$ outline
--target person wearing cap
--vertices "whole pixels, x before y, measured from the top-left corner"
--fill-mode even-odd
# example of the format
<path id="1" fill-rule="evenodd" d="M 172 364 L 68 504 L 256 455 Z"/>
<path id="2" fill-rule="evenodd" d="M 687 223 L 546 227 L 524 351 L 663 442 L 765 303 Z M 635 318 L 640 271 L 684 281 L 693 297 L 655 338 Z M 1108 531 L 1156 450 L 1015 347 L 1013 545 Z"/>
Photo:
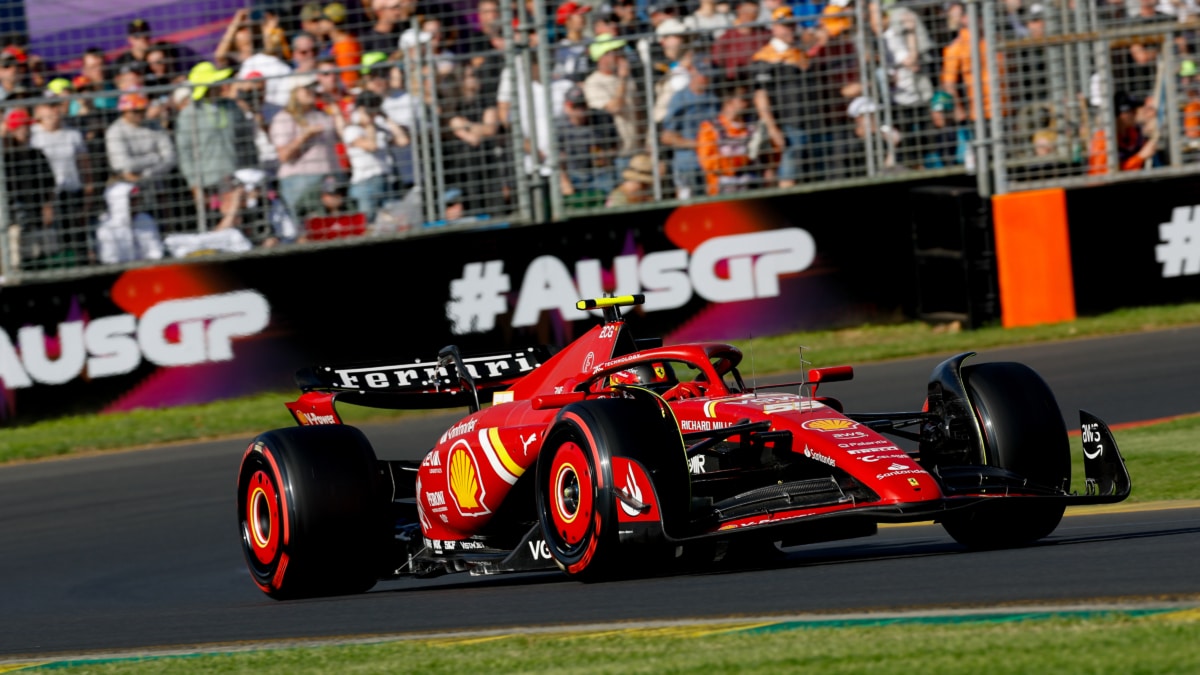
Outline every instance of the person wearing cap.
<path id="1" fill-rule="evenodd" d="M 621 172 L 621 183 L 608 194 L 605 203 L 605 208 L 626 206 L 635 204 L 650 203 L 654 202 L 653 186 L 654 182 L 653 167 L 653 159 L 647 153 L 638 153 L 631 157 L 628 166 Z"/>
<path id="2" fill-rule="evenodd" d="M 47 259 L 62 254 L 61 232 L 57 231 L 55 220 L 55 178 L 51 166 L 43 153 L 30 145 L 32 117 L 24 107 L 8 108 L 4 118 L 3 156 L 10 239 L 19 234 L 20 246 L 9 254 L 20 259 L 11 261 L 15 267 L 21 263 L 32 262 L 39 263 L 34 267 L 21 264 L 26 269 L 44 267 Z"/>
<path id="3" fill-rule="evenodd" d="M 723 195 L 742 192 L 761 186 L 762 178 L 762 164 L 752 145 L 756 124 L 746 122 L 751 109 L 748 99 L 749 91 L 745 85 L 736 84 L 725 88 L 721 91 L 721 109 L 716 118 L 707 120 L 701 123 L 697 139 L 697 154 L 705 175 L 706 191 L 708 195 Z"/>
<path id="4" fill-rule="evenodd" d="M 341 2 L 330 2 L 323 7 L 317 25 L 318 34 L 329 39 L 327 52 L 341 71 L 340 76 L 345 87 L 349 89 L 357 86 L 359 76 L 357 69 L 361 64 L 362 47 L 357 38 L 349 29 L 347 22 L 348 16 L 346 7 Z"/>
<path id="5" fill-rule="evenodd" d="M 731 81 L 744 79 L 748 71 L 754 55 L 770 38 L 769 32 L 757 24 L 760 7 L 758 0 L 738 0 L 734 11 L 733 26 L 714 41 L 711 52 L 713 62 L 720 70 L 725 79 Z"/>
<path id="6" fill-rule="evenodd" d="M 0 51 L 0 101 L 22 94 L 26 91 L 25 55 L 22 51 L 14 47 L 10 47 Z"/>
<path id="7" fill-rule="evenodd" d="M 590 108 L 604 111 L 613 116 L 621 142 L 619 157 L 629 159 L 642 145 L 641 123 L 638 112 L 636 84 L 633 80 L 625 41 L 614 37 L 610 34 L 600 34 L 588 48 L 589 57 L 595 64 L 594 69 L 582 83 L 582 89 Z"/>
<path id="8" fill-rule="evenodd" d="M 560 185 L 566 202 L 570 207 L 587 208 L 602 205 L 609 192 L 616 186 L 616 154 L 619 148 L 619 138 L 612 116 L 606 112 L 589 108 L 583 90 L 574 86 L 567 94 L 564 105 L 565 113 L 556 128 L 560 165 Z"/>
<path id="9" fill-rule="evenodd" d="M 687 30 L 679 19 L 671 17 L 656 26 L 655 33 L 657 50 L 641 51 L 641 58 L 653 58 L 652 69 L 658 74 L 654 86 L 654 103 L 651 113 L 652 119 L 660 124 L 665 117 L 671 96 L 687 88 L 693 54 Z"/>
<path id="10" fill-rule="evenodd" d="M 696 152 L 700 126 L 703 121 L 716 118 L 720 111 L 720 101 L 714 92 L 714 81 L 718 73 L 706 59 L 697 59 L 690 64 L 691 71 L 687 87 L 670 98 L 661 126 L 660 142 L 662 146 L 670 149 L 672 176 L 676 198 L 686 200 L 705 192 L 704 174 Z"/>
<path id="11" fill-rule="evenodd" d="M 438 77 L 451 76 L 457 64 L 456 56 L 445 46 L 443 22 L 439 19 L 427 16 L 420 23 L 420 31 L 415 31 L 411 28 L 402 32 L 399 45 L 401 52 L 412 62 L 433 62 L 436 66 Z"/>
<path id="12" fill-rule="evenodd" d="M 766 179 L 777 179 L 779 187 L 793 187 L 801 177 L 811 135 L 815 130 L 820 115 L 813 100 L 812 92 L 821 90 L 817 80 L 818 69 L 798 45 L 792 11 L 787 5 L 776 9 L 772 15 L 771 40 L 756 53 L 752 60 L 755 109 L 780 159 L 777 167 L 767 171 Z"/>
<path id="13" fill-rule="evenodd" d="M 305 223 L 314 218 L 338 217 L 352 215 L 355 211 L 348 199 L 346 185 L 339 175 L 330 173 L 320 177 L 301 197 L 295 208 L 295 214 L 299 223 Z"/>
<path id="14" fill-rule="evenodd" d="M 373 222 L 380 206 L 388 195 L 390 180 L 393 174 L 392 159 L 392 148 L 409 146 L 409 138 L 406 131 L 382 113 L 383 97 L 372 91 L 364 91 L 357 96 L 354 109 L 341 137 L 345 146 L 351 169 L 349 195 L 357 207 L 358 212 L 365 214 L 368 222 Z"/>
<path id="15" fill-rule="evenodd" d="M 554 68 L 552 75 L 555 79 L 567 79 L 575 83 L 583 82 L 592 69 L 588 54 L 588 40 L 584 37 L 591 6 L 567 0 L 558 6 L 555 16 L 555 23 L 564 34 L 555 46 L 553 54 Z"/>
<path id="16" fill-rule="evenodd" d="M 127 25 L 127 50 L 116 57 L 114 64 L 118 69 L 127 62 L 135 62 L 140 63 L 145 73 L 147 59 L 151 46 L 151 31 L 149 23 L 145 19 L 135 18 Z"/>
<path id="17" fill-rule="evenodd" d="M 161 188 L 161 179 L 176 166 L 177 158 L 175 148 L 170 136 L 158 127 L 147 122 L 146 115 L 149 102 L 146 96 L 139 92 L 126 92 L 119 97 L 117 107 L 120 116 L 105 131 L 105 150 L 112 175 L 115 180 L 138 184 L 143 194 L 143 200 L 149 209 L 156 209 Z"/>
<path id="18" fill-rule="evenodd" d="M 233 68 L 218 69 L 212 62 L 205 61 L 194 66 L 189 73 L 188 82 L 193 87 L 192 102 L 180 112 L 176 121 L 174 132 L 179 168 L 198 205 L 208 203 L 238 168 L 252 166 L 258 162 L 254 152 L 254 131 L 252 123 L 231 96 Z"/>
<path id="19" fill-rule="evenodd" d="M 34 124 L 31 129 L 30 145 L 44 154 L 54 174 L 55 186 L 55 209 L 65 242 L 77 260 L 87 260 L 91 257 L 86 228 L 92 209 L 91 199 L 94 193 L 91 162 L 83 135 L 79 130 L 62 124 L 66 104 L 54 100 L 47 100 L 34 107 Z M 51 81 L 48 92 L 53 92 L 56 81 Z M 68 80 L 60 80 L 69 85 Z"/>

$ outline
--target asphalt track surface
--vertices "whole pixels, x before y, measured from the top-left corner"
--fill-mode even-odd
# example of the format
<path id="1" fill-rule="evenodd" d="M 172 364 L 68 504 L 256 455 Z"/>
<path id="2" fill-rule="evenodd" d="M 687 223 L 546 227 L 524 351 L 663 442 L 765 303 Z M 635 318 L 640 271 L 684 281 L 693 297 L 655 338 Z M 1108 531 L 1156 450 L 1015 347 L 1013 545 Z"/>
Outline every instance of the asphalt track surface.
<path id="1" fill-rule="evenodd" d="M 235 523 L 235 476 L 245 440 L 188 445 L 0 468 L 0 659 L 215 643 L 563 624 L 798 613 L 1176 598 L 1200 599 L 1196 555 L 1200 548 L 1200 508 L 1185 508 L 1144 512 L 1070 515 L 1052 536 L 1030 548 L 984 553 L 966 553 L 936 526 L 885 528 L 875 537 L 786 549 L 784 558 L 679 575 L 588 585 L 569 581 L 554 572 L 479 578 L 461 575 L 383 583 L 364 595 L 282 603 L 265 598 L 252 584 L 245 569 Z M 1020 360 L 1039 370 L 1055 391 L 1071 426 L 1077 424 L 1073 411 L 1081 406 L 1114 425 L 1200 411 L 1200 327 L 989 351 L 976 360 Z M 849 410 L 908 410 L 920 405 L 929 371 L 939 359 L 933 357 L 857 367 L 855 382 L 827 385 L 821 393 L 840 396 Z M 365 429 L 384 458 L 418 455 L 453 417 L 441 415 Z"/>

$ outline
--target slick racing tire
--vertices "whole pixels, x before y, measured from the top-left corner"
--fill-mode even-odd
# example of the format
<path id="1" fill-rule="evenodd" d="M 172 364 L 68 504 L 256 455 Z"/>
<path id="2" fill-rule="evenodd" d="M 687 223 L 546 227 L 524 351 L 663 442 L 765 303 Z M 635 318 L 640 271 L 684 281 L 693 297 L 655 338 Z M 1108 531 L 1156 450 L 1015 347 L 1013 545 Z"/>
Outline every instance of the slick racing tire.
<path id="1" fill-rule="evenodd" d="M 285 428 L 262 433 L 250 444 L 242 460 L 238 478 L 237 515 L 244 556 L 255 584 L 275 600 L 358 593 L 372 588 L 381 574 L 390 534 L 386 519 L 388 494 L 381 489 L 381 470 L 369 442 L 357 428 L 341 425 Z"/>
<path id="2" fill-rule="evenodd" d="M 664 519 L 686 513 L 690 492 L 690 477 L 677 423 L 661 399 L 647 397 L 636 399 L 603 399 L 574 404 L 563 409 L 549 432 L 539 454 L 537 481 L 537 505 L 543 536 L 557 565 L 572 578 L 589 582 L 658 572 L 673 548 L 660 541 L 621 544 L 617 531 L 617 508 L 611 459 L 617 455 L 638 460 L 650 473 L 654 491 Z"/>
<path id="3" fill-rule="evenodd" d="M 1027 479 L 1031 485 L 1067 493 L 1070 488 L 1071 467 L 1069 441 L 1061 412 L 1051 389 L 1035 371 L 1021 363 L 997 362 L 964 367 L 962 374 L 970 400 L 983 432 L 987 464 L 1010 471 Z M 1061 521 L 1065 508 L 1063 501 L 1034 497 L 999 498 L 964 516 L 945 520 L 942 526 L 957 542 L 974 549 L 994 549 L 1026 545 L 1049 535 Z"/>

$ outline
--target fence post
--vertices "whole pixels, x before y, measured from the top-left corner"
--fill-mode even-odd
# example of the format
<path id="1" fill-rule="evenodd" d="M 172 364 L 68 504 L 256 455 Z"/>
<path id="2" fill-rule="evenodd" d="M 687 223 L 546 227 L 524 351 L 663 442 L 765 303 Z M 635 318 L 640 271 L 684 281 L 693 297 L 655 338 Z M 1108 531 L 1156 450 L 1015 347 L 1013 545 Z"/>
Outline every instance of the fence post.
<path id="1" fill-rule="evenodd" d="M 999 67 L 999 60 L 1004 57 L 997 42 L 995 0 L 984 0 L 983 9 L 983 36 L 989 52 L 986 65 L 987 79 L 991 85 L 988 89 L 988 108 L 991 112 L 988 144 L 993 176 L 993 194 L 1003 194 L 1007 192 L 1004 118 L 1006 113 L 1001 95 L 1007 86 Z M 978 170 L 982 172 L 988 168 L 984 165 L 979 165 Z"/>
<path id="2" fill-rule="evenodd" d="M 1179 167 L 1183 165 L 1181 142 L 1184 133 L 1180 127 L 1179 102 L 1175 76 L 1179 71 L 1179 66 L 1174 39 L 1175 27 L 1166 37 L 1163 51 L 1159 66 L 1159 80 L 1163 89 L 1163 97 L 1155 102 L 1159 105 L 1157 112 L 1158 134 L 1167 134 L 1170 167 Z M 1166 130 L 1163 127 L 1164 116 L 1166 121 Z"/>
<path id="3" fill-rule="evenodd" d="M 20 250 L 19 241 L 20 235 L 19 226 L 11 222 L 10 205 L 7 189 L 6 168 L 4 158 L 4 153 L 0 150 L 0 279 L 7 283 L 11 283 L 19 279 L 20 273 Z M 8 109 L 0 107 L 0 120 L 6 116 Z M 6 139 L 0 139 L 0 143 L 6 143 Z"/>
<path id="4" fill-rule="evenodd" d="M 529 221 L 534 221 L 529 195 L 528 178 L 525 172 L 524 159 L 524 144 L 523 133 L 520 122 L 520 104 L 515 105 L 516 121 L 505 119 L 500 122 L 507 126 L 510 143 L 511 158 L 514 180 L 514 186 L 518 212 Z M 501 21 L 505 47 L 504 56 L 504 73 L 506 73 L 514 95 L 519 94 L 519 79 L 517 75 L 517 47 L 514 37 L 514 29 L 511 21 Z M 500 0 L 500 8 L 501 16 L 512 17 L 512 0 Z M 510 115 L 514 112 L 514 106 L 510 105 L 509 111 Z"/>
<path id="5" fill-rule="evenodd" d="M 656 119 L 654 119 L 655 99 L 652 64 L 649 59 L 639 59 L 642 61 L 644 76 L 646 121 L 649 146 L 652 159 L 653 190 L 655 203 L 663 200 L 662 179 L 660 163 L 659 132 Z"/>
<path id="6" fill-rule="evenodd" d="M 969 51 L 970 69 L 972 74 L 969 94 L 973 124 L 973 137 L 972 149 L 975 160 L 975 175 L 980 196 L 986 198 L 991 196 L 991 190 L 988 157 L 988 146 L 986 142 L 987 127 L 984 113 L 983 90 L 982 84 L 981 27 L 979 5 L 979 0 L 969 0 L 966 4 L 970 39 Z M 994 43 L 988 46 L 994 48 Z"/>
<path id="7" fill-rule="evenodd" d="M 876 116 L 876 122 L 882 117 L 882 123 L 895 130 L 890 91 L 890 85 L 884 36 L 880 33 L 875 40 L 874 61 L 876 65 L 873 69 L 867 59 L 867 25 L 869 20 L 863 3 L 855 3 L 856 48 L 860 78 L 865 87 L 862 94 L 872 100 L 878 100 L 881 114 Z M 871 125 L 862 141 L 864 145 L 866 162 L 866 176 L 876 175 L 875 154 L 876 144 L 880 135 L 874 132 L 878 125 Z M 872 72 L 876 73 L 876 77 L 869 76 Z M 846 177 L 852 177 L 847 170 Z M 886 8 L 878 10 L 886 13 Z M 919 139 L 909 139 L 917 143 Z M 901 142 L 905 140 L 902 135 Z"/>
<path id="8" fill-rule="evenodd" d="M 539 65 L 539 79 L 542 87 L 548 128 L 547 140 L 548 144 L 546 162 L 548 173 L 549 217 L 550 221 L 559 221 L 562 217 L 564 207 L 561 180 L 562 167 L 559 158 L 559 151 L 556 132 L 558 111 L 554 110 L 554 99 L 552 92 L 553 61 L 549 49 L 550 37 L 546 29 L 545 2 L 534 2 L 534 34 L 538 35 L 537 57 Z"/>

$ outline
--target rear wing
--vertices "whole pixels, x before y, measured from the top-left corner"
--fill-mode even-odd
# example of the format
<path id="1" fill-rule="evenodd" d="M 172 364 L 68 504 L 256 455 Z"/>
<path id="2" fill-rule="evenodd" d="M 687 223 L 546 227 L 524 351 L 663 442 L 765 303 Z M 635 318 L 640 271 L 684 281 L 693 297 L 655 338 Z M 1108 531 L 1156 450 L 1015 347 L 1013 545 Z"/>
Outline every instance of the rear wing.
<path id="1" fill-rule="evenodd" d="M 505 389 L 546 361 L 551 355 L 549 347 L 543 345 L 534 347 L 466 356 L 462 356 L 454 345 L 442 348 L 436 360 L 388 361 L 300 368 L 295 375 L 296 384 L 304 392 L 323 392 L 335 394 L 338 400 L 370 407 L 405 409 L 447 408 L 469 405 L 476 411 L 479 407 L 479 394 Z"/>

